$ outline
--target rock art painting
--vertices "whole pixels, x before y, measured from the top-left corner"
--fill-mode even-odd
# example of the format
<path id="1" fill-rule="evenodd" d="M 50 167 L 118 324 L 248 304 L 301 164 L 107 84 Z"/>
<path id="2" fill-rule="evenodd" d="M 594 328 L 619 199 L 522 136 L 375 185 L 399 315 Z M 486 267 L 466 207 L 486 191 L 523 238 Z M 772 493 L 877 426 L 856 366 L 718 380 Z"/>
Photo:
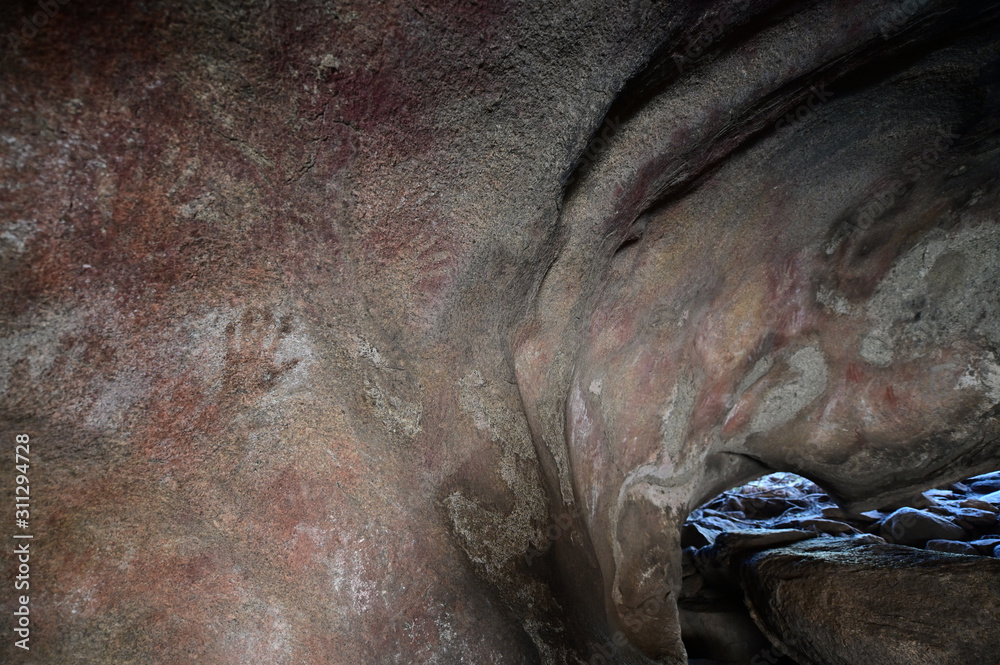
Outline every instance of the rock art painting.
<path id="1" fill-rule="evenodd" d="M 574 0 L 223 0 L 11 0 L 0 7 L 0 529 L 0 662 L 21 665 L 619 664 L 996 665 L 1000 570 L 1000 307 L 1000 3 L 990 1 Z"/>

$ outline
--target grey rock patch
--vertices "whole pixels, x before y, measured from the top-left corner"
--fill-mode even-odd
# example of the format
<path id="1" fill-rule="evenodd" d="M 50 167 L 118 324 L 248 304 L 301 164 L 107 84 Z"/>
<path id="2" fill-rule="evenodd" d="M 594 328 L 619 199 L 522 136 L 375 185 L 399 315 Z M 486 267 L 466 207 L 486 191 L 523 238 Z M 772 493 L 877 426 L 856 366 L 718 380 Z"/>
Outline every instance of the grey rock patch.
<path id="1" fill-rule="evenodd" d="M 966 536 L 965 530 L 945 518 L 926 511 L 903 507 L 893 512 L 882 524 L 880 528 L 880 535 L 891 543 L 904 545 L 919 546 L 931 540 L 939 539 L 946 540 L 963 540 Z"/>
<path id="2" fill-rule="evenodd" d="M 978 555 L 978 550 L 970 544 L 960 541 L 935 539 L 926 542 L 926 549 L 932 551 L 948 552 L 956 554 L 971 555 L 973 556 Z"/>
<path id="3" fill-rule="evenodd" d="M 825 359 L 821 351 L 815 347 L 805 347 L 797 351 L 789 358 L 788 363 L 799 375 L 796 379 L 771 389 L 765 397 L 759 411 L 754 416 L 750 429 L 751 433 L 768 431 L 786 423 L 796 416 L 800 411 L 826 391 L 828 379 L 828 371 Z"/>
<path id="4" fill-rule="evenodd" d="M 860 347 L 860 354 L 865 360 L 874 365 L 881 367 L 887 367 L 892 363 L 893 357 L 893 350 L 891 344 L 884 339 L 882 333 L 874 332 L 863 338 Z"/>

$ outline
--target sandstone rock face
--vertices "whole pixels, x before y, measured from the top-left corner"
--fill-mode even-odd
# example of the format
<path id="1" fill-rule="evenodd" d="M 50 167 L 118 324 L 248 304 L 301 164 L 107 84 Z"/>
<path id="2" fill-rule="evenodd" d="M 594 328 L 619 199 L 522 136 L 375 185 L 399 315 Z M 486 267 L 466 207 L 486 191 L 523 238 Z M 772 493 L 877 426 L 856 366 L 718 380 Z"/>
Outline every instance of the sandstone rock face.
<path id="1" fill-rule="evenodd" d="M 747 601 L 758 622 L 781 649 L 803 665 L 985 665 L 995 663 L 1000 644 L 1000 634 L 995 629 L 1000 621 L 1000 560 L 934 552 L 889 544 L 862 544 L 849 540 L 820 538 L 761 553 L 748 560 L 741 571 L 747 588 L 759 590 L 748 594 Z"/>
<path id="2" fill-rule="evenodd" d="M 8 445 L 20 434 L 31 440 L 31 657 L 42 663 L 541 663 L 686 661 L 677 602 L 683 585 L 682 526 L 688 513 L 722 490 L 773 470 L 792 470 L 815 481 L 852 515 L 1000 465 L 1000 71 L 999 4 L 955 1 L 835 3 L 549 0 L 527 3 L 311 1 L 23 2 L 0 17 L 0 432 Z M 0 594 L 0 634 L 12 635 L 14 597 Z M 0 494 L 13 506 L 16 473 L 0 468 Z"/>

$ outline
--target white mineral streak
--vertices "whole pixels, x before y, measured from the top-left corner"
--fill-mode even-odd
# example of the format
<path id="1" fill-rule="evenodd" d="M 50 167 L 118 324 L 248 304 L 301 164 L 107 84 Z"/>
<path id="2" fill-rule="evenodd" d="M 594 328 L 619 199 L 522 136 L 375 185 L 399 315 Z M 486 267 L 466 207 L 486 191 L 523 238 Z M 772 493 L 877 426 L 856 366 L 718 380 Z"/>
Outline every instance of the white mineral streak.
<path id="1" fill-rule="evenodd" d="M 756 433 L 772 430 L 790 421 L 804 408 L 825 392 L 828 380 L 827 366 L 822 352 L 817 347 L 805 347 L 795 352 L 788 360 L 789 366 L 797 372 L 798 376 L 794 379 L 771 389 L 765 396 L 762 404 L 751 422 L 750 433 Z"/>

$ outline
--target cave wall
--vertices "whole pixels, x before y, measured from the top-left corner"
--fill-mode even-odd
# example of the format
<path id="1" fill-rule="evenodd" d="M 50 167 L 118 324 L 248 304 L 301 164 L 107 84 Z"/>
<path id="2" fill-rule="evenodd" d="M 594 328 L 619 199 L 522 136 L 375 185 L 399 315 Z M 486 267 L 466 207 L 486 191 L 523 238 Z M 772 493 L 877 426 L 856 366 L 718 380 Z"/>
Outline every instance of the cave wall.
<path id="1" fill-rule="evenodd" d="M 995 3 L 569 2 L 107 2 L 19 2 L 1 18 L 0 105 L 0 432 L 31 436 L 32 656 L 39 662 L 177 663 L 572 662 L 609 649 L 623 659 L 683 659 L 670 593 L 679 573 L 674 532 L 688 510 L 722 489 L 774 467 L 806 474 L 846 501 L 866 502 L 997 466 L 1000 389 L 997 199 L 997 39 Z M 0 595 L 0 632 L 11 632 L 16 598 Z M 2 491 L 13 502 L 15 469 L 4 467 Z"/>

